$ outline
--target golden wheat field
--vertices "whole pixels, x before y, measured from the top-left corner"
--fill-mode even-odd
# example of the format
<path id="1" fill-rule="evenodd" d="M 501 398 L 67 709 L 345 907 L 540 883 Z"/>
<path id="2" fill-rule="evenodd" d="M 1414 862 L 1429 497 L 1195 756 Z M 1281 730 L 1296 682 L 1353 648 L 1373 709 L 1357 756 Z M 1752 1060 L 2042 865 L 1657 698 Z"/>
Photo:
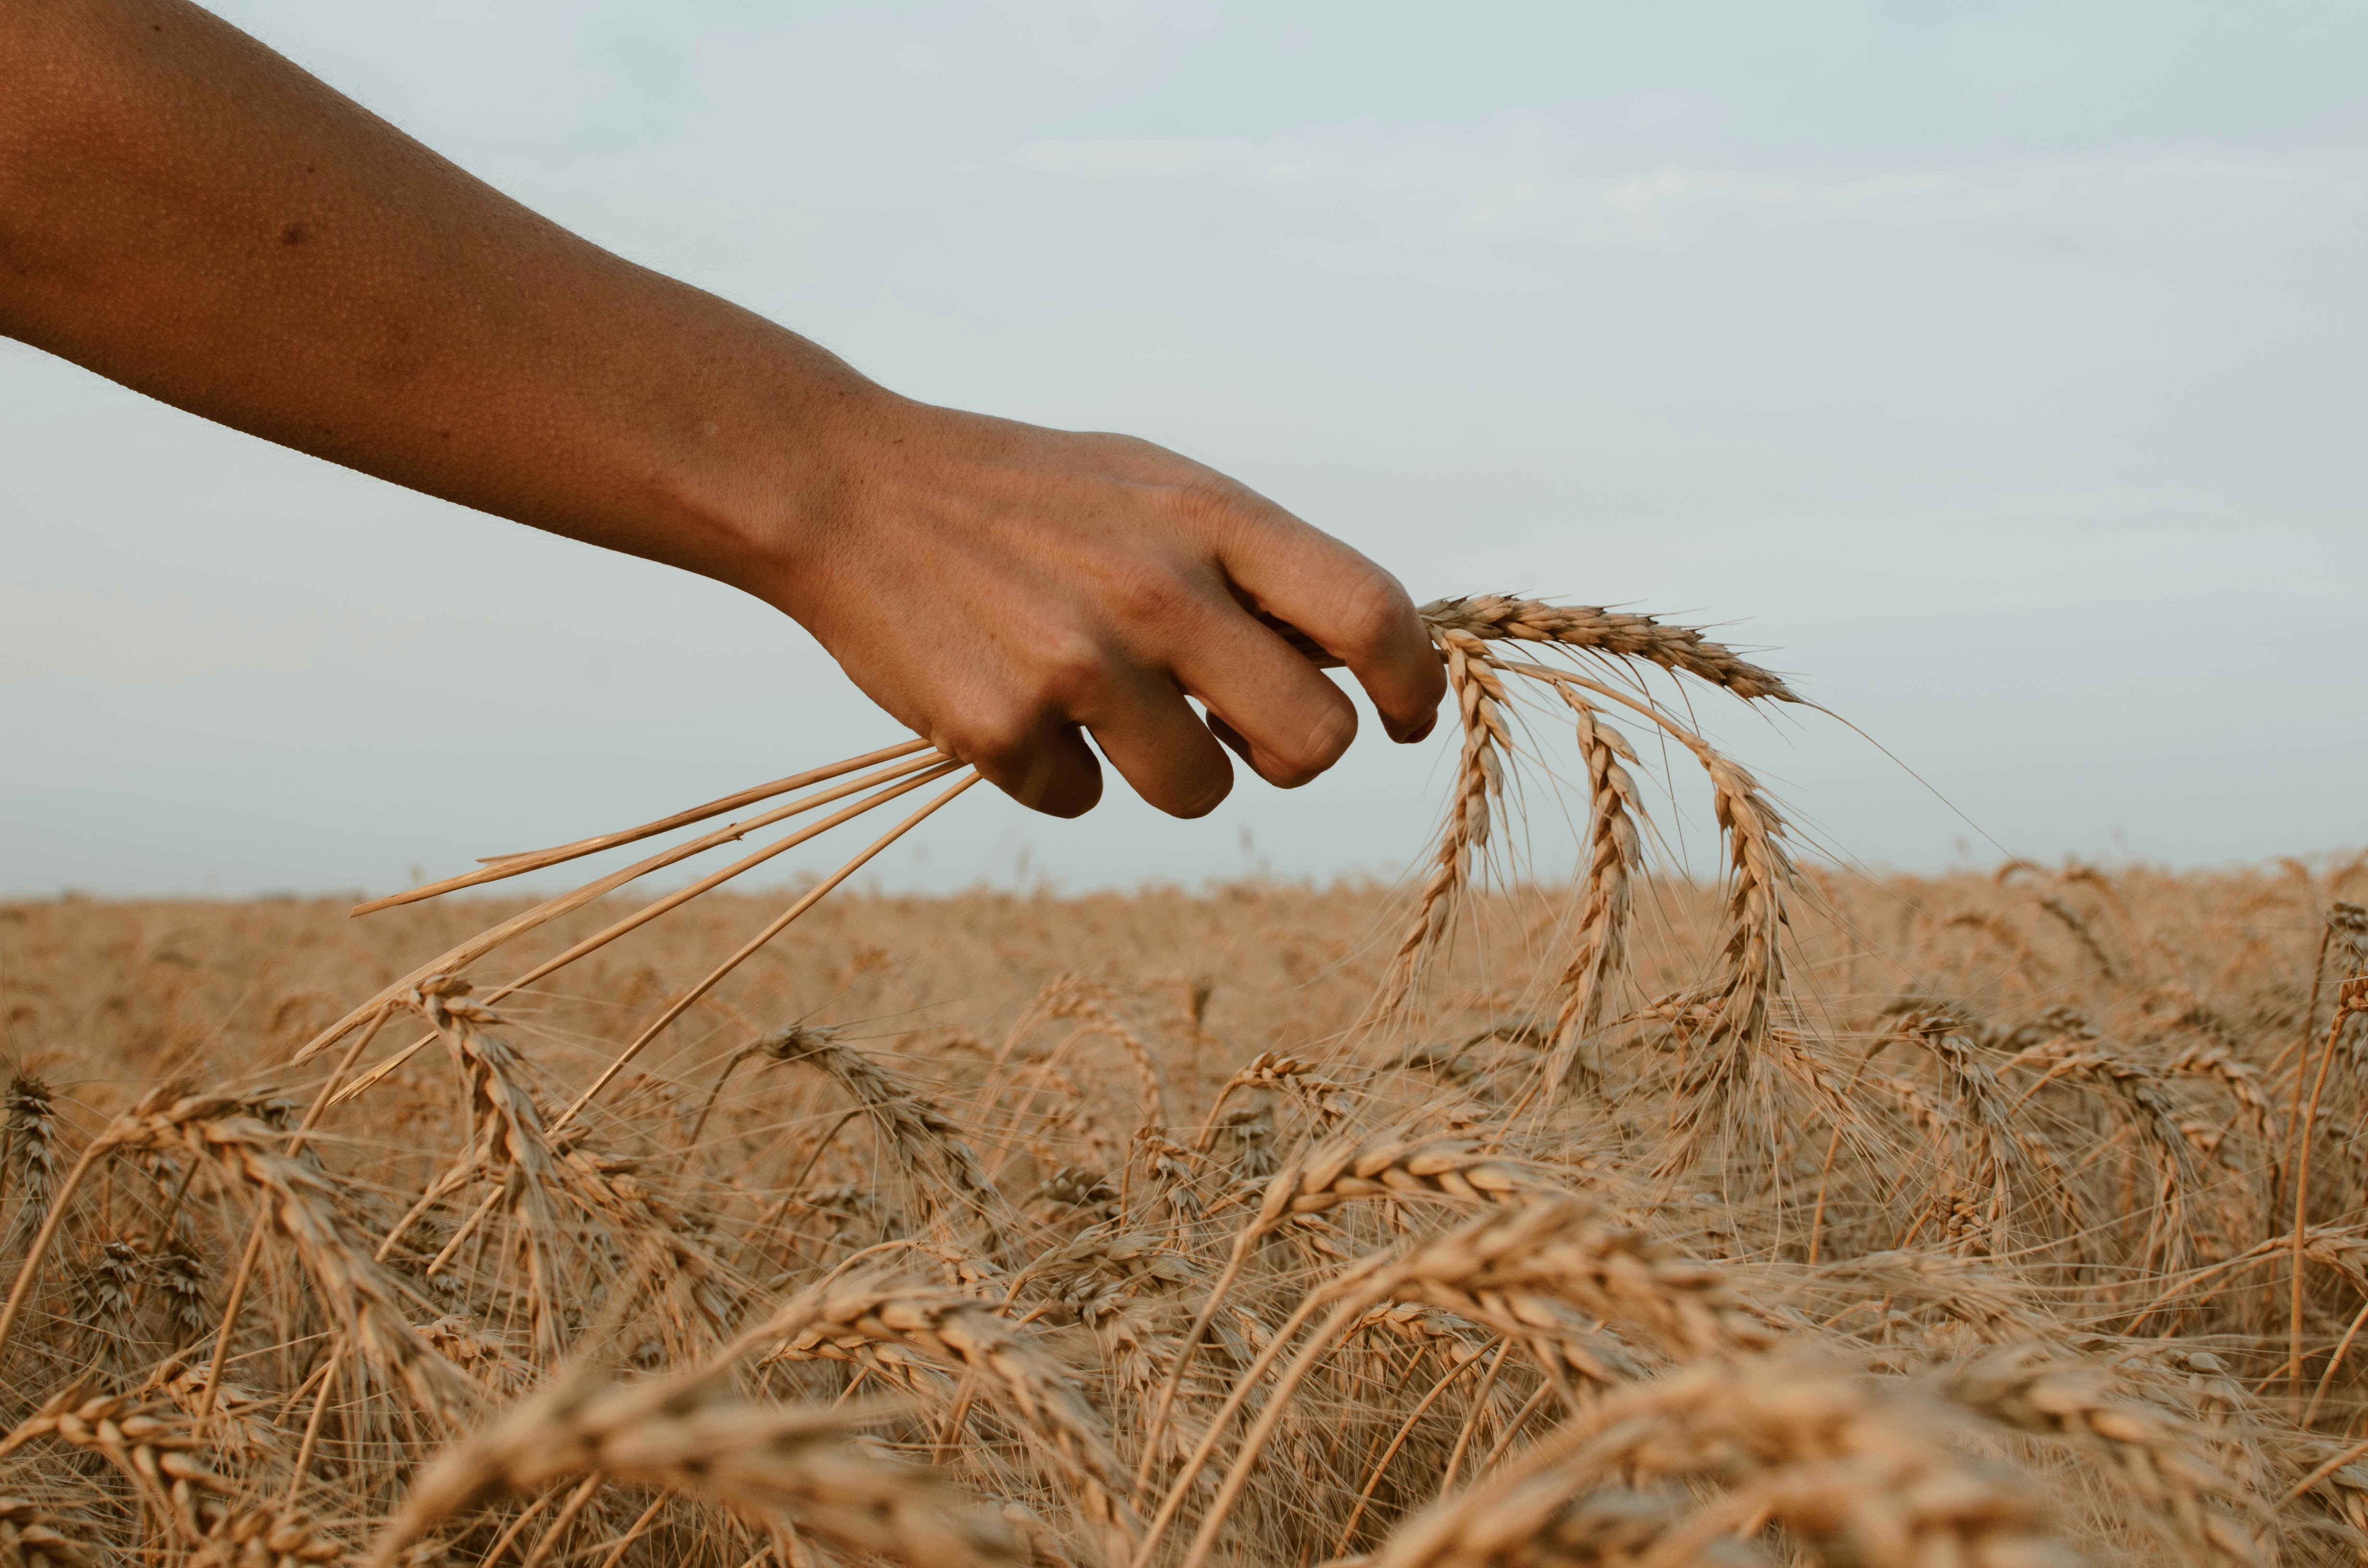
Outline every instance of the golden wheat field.
<path id="1" fill-rule="evenodd" d="M 2368 1554 L 2368 858 L 2190 875 L 2009 863 L 1998 874 L 1876 878 L 1801 860 L 1764 790 L 1628 667 L 1765 703 L 1790 689 L 1723 649 L 1638 618 L 1483 599 L 1428 607 L 1463 717 L 1441 840 L 1404 886 L 1247 884 L 1078 897 L 689 887 L 646 906 L 609 878 L 551 901 L 503 896 L 499 859 L 450 895 L 350 918 L 343 903 L 26 903 L 0 909 L 0 1064 L 8 1074 L 0 1199 L 0 1560 L 10 1563 L 1020 1564 L 1150 1568 L 1782 1562 L 2004 1568 L 2135 1562 L 2346 1563 Z M 1688 879 L 1660 864 L 1626 726 L 1669 740 L 1713 801 L 1725 874 Z M 1545 764 L 1570 778 L 1576 872 L 1500 857 Z M 876 755 L 813 807 L 968 778 L 918 744 Z"/>

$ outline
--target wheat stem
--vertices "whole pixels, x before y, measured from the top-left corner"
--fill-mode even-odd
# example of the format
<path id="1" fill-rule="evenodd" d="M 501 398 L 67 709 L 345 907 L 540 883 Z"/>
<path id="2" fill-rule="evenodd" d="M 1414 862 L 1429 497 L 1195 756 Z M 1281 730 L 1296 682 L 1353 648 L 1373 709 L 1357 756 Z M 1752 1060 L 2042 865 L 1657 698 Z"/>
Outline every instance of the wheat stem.
<path id="1" fill-rule="evenodd" d="M 860 868 L 907 832 L 979 781 L 979 774 L 969 772 L 833 872 L 677 1000 L 625 1048 L 580 1096 L 550 1125 L 552 1135 L 569 1124 L 655 1036 L 737 967 Z"/>
<path id="2" fill-rule="evenodd" d="M 546 849 L 484 858 L 480 869 L 357 905 L 349 913 L 358 916 L 439 896 L 444 893 L 506 879 L 644 839 L 813 784 L 826 781 L 873 765 L 934 749 L 928 742 L 917 739 L 763 784 L 639 826 Z"/>

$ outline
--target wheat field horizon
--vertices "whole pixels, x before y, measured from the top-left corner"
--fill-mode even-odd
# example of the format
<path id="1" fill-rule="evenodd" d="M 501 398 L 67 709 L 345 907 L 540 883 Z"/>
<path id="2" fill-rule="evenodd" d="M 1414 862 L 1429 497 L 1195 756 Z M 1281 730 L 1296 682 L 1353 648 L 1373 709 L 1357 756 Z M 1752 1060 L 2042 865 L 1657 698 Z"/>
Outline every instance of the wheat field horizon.
<path id="1" fill-rule="evenodd" d="M 962 1564 L 1801 1564 L 2344 1563 L 2368 1553 L 2368 853 L 2202 871 L 2010 861 L 1987 873 L 1863 874 L 1805 857 L 1772 792 L 1694 722 L 1699 701 L 1799 702 L 1785 681 L 1683 629 L 1614 612 L 1483 596 L 1425 607 L 1457 704 L 1442 832 L 1403 883 L 1242 881 L 1099 893 L 865 892 L 861 868 L 975 781 L 919 741 L 817 767 L 651 823 L 365 902 L 38 900 L 0 905 L 0 1562 Z M 640 859 L 565 892 L 518 897 L 499 883 L 632 844 Z M 1720 872 L 1687 877 L 1661 789 L 1703 799 Z M 819 881 L 757 887 L 774 858 L 818 838 L 850 858 Z"/>

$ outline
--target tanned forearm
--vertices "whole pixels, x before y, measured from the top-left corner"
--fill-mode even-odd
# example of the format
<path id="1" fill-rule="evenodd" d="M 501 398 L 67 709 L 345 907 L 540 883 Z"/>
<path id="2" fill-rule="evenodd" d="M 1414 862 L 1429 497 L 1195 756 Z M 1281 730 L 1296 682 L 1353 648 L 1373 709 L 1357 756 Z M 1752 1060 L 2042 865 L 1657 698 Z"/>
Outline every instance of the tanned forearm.
<path id="1" fill-rule="evenodd" d="M 797 487 L 767 469 L 815 460 L 782 431 L 819 432 L 826 407 L 877 391 L 828 353 L 742 309 L 611 255 L 542 220 L 203 11 L 154 0 L 21 0 L 0 8 L 0 73 L 15 108 L 0 112 L 0 329 L 196 414 L 411 487 L 556 532 L 746 583 L 755 552 L 743 531 L 761 483 L 779 500 Z"/>
<path id="2" fill-rule="evenodd" d="M 1030 803 L 1067 814 L 1091 804 L 1099 785 L 1080 726 L 1149 800 L 1183 815 L 1209 809 L 1227 788 L 1212 729 L 1276 783 L 1297 784 L 1331 764 L 1356 726 L 1344 699 L 1270 629 L 1287 621 L 1351 666 L 1402 737 L 1427 728 L 1440 678 L 1402 589 L 1371 562 L 1211 471 L 1126 437 L 1069 435 L 916 404 L 884 391 L 817 346 L 726 301 L 620 258 L 536 216 L 209 14 L 176 0 L 0 0 L 0 330 L 207 418 L 500 517 L 706 574 L 756 594 L 803 622 L 882 705 Z M 1211 710 L 1206 729 L 1182 705 L 1189 693 Z"/>

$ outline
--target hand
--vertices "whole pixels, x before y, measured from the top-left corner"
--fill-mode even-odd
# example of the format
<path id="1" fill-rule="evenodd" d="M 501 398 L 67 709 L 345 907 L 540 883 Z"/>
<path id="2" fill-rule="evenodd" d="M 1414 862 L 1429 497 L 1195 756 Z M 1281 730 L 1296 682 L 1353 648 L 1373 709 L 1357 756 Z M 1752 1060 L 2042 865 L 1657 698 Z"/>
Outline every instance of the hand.
<path id="1" fill-rule="evenodd" d="M 1394 739 L 1414 742 L 1429 733 L 1445 678 L 1412 603 L 1398 581 L 1363 556 L 1220 473 L 1140 439 L 1045 429 L 875 394 L 852 400 L 837 425 L 833 461 L 806 471 L 813 501 L 779 530 L 774 569 L 746 585 L 805 625 L 880 706 L 1029 806 L 1073 817 L 1099 800 L 1101 774 L 1081 728 L 1146 801 L 1178 817 L 1201 816 L 1226 798 L 1233 778 L 1220 739 L 1269 782 L 1288 789 L 1309 781 L 1340 757 L 1358 729 L 1351 701 L 1277 630 L 1295 630 L 1356 675 Z M 1205 724 L 1186 699 L 1206 705 Z"/>

